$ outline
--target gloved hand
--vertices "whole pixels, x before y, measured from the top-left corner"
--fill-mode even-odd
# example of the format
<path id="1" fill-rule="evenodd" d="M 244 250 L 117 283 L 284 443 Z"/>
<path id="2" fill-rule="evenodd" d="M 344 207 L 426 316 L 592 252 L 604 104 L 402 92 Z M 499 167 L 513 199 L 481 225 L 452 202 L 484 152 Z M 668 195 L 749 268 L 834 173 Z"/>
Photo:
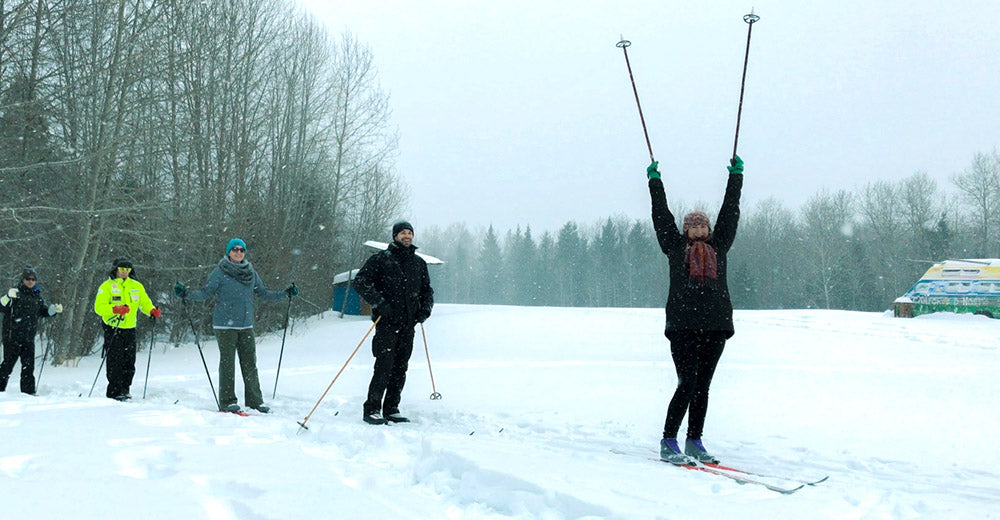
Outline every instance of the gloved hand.
<path id="1" fill-rule="evenodd" d="M 652 161 L 650 165 L 647 168 L 647 177 L 650 179 L 660 179 L 660 173 L 658 170 L 658 161 Z"/>
<path id="2" fill-rule="evenodd" d="M 290 298 L 294 297 L 298 295 L 298 291 L 297 287 L 294 283 L 285 289 L 285 291 L 289 298 Z"/>
<path id="3" fill-rule="evenodd" d="M 385 321 L 390 321 L 393 317 L 395 313 L 393 308 L 391 304 L 387 302 L 383 302 L 374 308 L 374 312 L 377 312 L 380 317 Z"/>
<path id="4" fill-rule="evenodd" d="M 54 315 L 62 313 L 64 309 L 62 304 L 50 304 L 48 307 L 48 311 L 50 316 L 54 316 Z"/>
<path id="5" fill-rule="evenodd" d="M 430 314 L 431 313 L 425 310 L 420 310 L 415 314 L 415 319 L 417 323 L 422 323 L 427 319 L 429 318 Z"/>
<path id="6" fill-rule="evenodd" d="M 185 298 L 187 293 L 187 287 L 180 283 L 176 282 L 174 287 L 174 291 L 175 295 L 181 298 Z"/>
<path id="7" fill-rule="evenodd" d="M 11 288 L 8 292 L 8 297 L 11 298 L 17 298 L 18 296 L 18 292 L 19 292 L 17 288 Z"/>
<path id="8" fill-rule="evenodd" d="M 744 165 L 743 160 L 737 155 L 730 159 L 731 166 L 727 167 L 730 174 L 743 175 Z"/>
<path id="9" fill-rule="evenodd" d="M 128 305 L 119 305 L 113 307 L 113 313 L 117 315 L 123 316 L 129 313 L 130 309 Z"/>
<path id="10" fill-rule="evenodd" d="M 158 308 L 153 308 L 150 312 L 151 319 L 152 318 L 160 318 L 162 313 L 160 309 Z"/>

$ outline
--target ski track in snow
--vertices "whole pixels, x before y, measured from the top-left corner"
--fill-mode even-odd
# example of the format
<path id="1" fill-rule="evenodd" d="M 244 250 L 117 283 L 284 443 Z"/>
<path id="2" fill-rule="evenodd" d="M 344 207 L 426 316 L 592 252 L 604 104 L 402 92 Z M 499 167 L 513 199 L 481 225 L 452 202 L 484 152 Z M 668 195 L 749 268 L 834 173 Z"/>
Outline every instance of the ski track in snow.
<path id="1" fill-rule="evenodd" d="M 402 404 L 413 423 L 370 427 L 359 420 L 372 364 L 368 341 L 303 429 L 298 426 L 371 323 L 364 319 L 310 319 L 289 336 L 277 399 L 267 399 L 275 413 L 245 417 L 217 413 L 197 352 L 192 346 L 155 350 L 147 397 L 123 404 L 103 398 L 103 377 L 92 399 L 85 397 L 100 359 L 84 359 L 78 368 L 47 367 L 38 397 L 0 393 L 0 431 L 6 450 L 0 454 L 0 487 L 9 516 L 102 518 L 123 510 L 141 512 L 144 518 L 276 519 L 285 518 L 388 518 L 701 518 L 707 504 L 718 518 L 1000 518 L 1000 453 L 992 448 L 1000 423 L 992 408 L 996 390 L 998 321 L 958 315 L 900 321 L 877 313 L 826 311 L 736 311 L 736 329 L 716 376 L 705 442 L 730 466 L 797 479 L 831 478 L 789 496 L 652 461 L 674 379 L 668 344 L 662 336 L 662 309 L 564 309 L 439 305 L 427 327 L 437 387 L 445 399 L 433 402 L 421 340 L 418 334 Z M 271 334 L 258 342 L 262 391 L 270 397 L 279 342 Z M 210 341 L 203 345 L 210 368 L 217 366 L 217 352 Z M 131 393 L 140 397 L 144 366 L 139 368 Z"/>

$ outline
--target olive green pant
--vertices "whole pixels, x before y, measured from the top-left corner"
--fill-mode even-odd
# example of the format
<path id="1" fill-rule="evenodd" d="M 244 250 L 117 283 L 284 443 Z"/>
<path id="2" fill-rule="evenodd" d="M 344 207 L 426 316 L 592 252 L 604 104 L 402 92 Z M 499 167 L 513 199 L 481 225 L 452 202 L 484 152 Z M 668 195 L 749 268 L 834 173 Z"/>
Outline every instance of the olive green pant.
<path id="1" fill-rule="evenodd" d="M 256 363 L 255 337 L 252 329 L 215 329 L 220 352 L 219 369 L 219 403 L 222 408 L 238 402 L 235 392 L 235 356 L 238 355 L 244 385 L 245 403 L 247 407 L 255 408 L 263 403 Z"/>

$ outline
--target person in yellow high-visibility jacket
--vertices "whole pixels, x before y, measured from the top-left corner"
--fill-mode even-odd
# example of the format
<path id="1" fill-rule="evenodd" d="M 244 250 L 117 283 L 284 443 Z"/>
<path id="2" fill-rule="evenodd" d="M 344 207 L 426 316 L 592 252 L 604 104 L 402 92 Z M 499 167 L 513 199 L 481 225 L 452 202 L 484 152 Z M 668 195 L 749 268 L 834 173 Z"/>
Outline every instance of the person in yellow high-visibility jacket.
<path id="1" fill-rule="evenodd" d="M 122 401 L 130 399 L 129 389 L 135 373 L 137 316 L 139 311 L 154 319 L 161 317 L 161 311 L 153 305 L 143 285 L 138 281 L 131 260 L 120 258 L 115 260 L 107 280 L 99 287 L 94 304 L 94 311 L 103 319 L 104 339 L 104 352 L 107 357 L 106 372 L 108 383 L 106 397 Z"/>

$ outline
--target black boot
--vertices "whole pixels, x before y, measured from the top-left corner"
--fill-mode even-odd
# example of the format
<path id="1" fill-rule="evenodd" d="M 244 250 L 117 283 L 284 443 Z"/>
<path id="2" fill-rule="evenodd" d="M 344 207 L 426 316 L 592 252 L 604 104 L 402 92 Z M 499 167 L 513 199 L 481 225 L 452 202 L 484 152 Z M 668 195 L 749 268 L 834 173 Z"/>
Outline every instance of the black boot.
<path id="1" fill-rule="evenodd" d="M 375 411 L 370 413 L 366 413 L 363 417 L 364 422 L 375 425 L 382 425 L 387 424 L 388 421 L 384 418 L 382 416 L 378 411 Z"/>

